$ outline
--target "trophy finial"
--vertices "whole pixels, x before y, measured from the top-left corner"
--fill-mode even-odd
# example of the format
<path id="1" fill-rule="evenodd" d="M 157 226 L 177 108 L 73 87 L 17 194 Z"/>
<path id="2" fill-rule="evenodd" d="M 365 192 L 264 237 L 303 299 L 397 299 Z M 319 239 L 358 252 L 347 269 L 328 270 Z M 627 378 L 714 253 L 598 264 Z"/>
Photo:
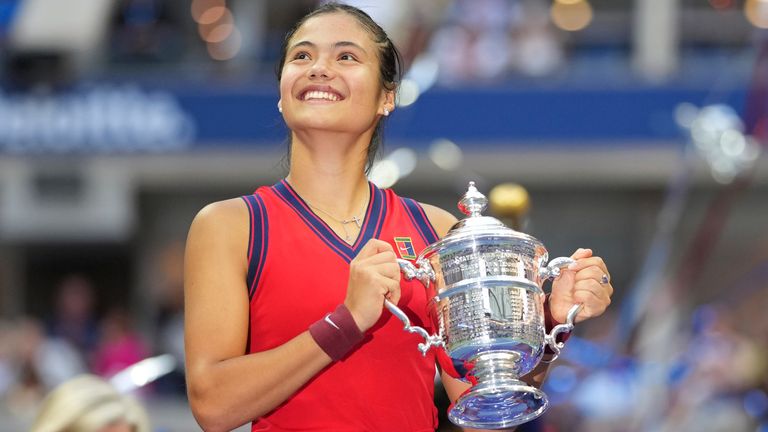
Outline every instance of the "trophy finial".
<path id="1" fill-rule="evenodd" d="M 470 181 L 468 185 L 467 191 L 459 202 L 458 207 L 461 212 L 470 217 L 474 217 L 481 216 L 481 212 L 486 209 L 488 202 L 487 198 L 476 189 L 474 181 Z"/>

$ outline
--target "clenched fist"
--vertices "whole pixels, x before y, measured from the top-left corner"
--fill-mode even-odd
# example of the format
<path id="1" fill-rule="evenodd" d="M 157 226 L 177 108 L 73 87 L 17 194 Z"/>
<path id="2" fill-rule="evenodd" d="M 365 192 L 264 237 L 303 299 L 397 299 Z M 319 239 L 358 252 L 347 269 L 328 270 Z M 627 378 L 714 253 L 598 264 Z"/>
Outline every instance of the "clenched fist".
<path id="1" fill-rule="evenodd" d="M 382 314 L 385 298 L 396 304 L 400 298 L 400 270 L 395 252 L 389 243 L 376 239 L 371 239 L 350 263 L 350 273 L 346 297 L 344 303 L 349 310 L 361 331 L 365 331 L 375 324 Z"/>

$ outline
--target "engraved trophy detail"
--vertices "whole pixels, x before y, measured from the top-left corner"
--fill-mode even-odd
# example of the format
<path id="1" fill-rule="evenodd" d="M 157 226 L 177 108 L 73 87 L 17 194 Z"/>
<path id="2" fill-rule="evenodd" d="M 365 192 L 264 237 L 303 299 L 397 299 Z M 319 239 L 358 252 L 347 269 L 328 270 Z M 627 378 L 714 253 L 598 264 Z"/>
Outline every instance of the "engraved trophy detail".
<path id="1" fill-rule="evenodd" d="M 423 328 L 412 325 L 406 314 L 386 299 L 385 306 L 405 324 L 405 330 L 422 336 L 425 341 L 417 346 L 424 355 L 432 347 L 440 347 L 438 358 L 444 369 L 471 383 L 472 387 L 458 399 L 449 411 L 448 417 L 454 424 L 465 427 L 496 429 L 512 427 L 533 420 L 548 408 L 548 398 L 544 392 L 519 380 L 540 363 L 546 346 L 558 356 L 563 344 L 556 342 L 557 334 L 570 332 L 581 305 L 574 305 L 568 313 L 567 323 L 558 325 L 547 335 L 544 320 L 544 281 L 559 275 L 561 269 L 574 262 L 571 258 L 555 258 L 547 266 L 548 254 L 542 243 L 533 237 L 507 227 L 496 219 L 482 214 L 487 205 L 487 200 L 472 181 L 457 207 L 468 217 L 455 224 L 444 238 L 424 249 L 414 263 L 398 259 L 404 277 L 408 280 L 415 278 L 423 284 L 429 297 L 428 314 L 439 331 L 432 336 Z"/>

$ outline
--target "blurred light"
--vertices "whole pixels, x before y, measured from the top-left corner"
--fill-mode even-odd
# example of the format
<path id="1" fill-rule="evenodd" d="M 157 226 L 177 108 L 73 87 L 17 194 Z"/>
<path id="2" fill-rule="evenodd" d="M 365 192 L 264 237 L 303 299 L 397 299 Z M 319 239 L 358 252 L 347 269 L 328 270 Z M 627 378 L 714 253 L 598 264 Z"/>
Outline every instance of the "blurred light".
<path id="1" fill-rule="evenodd" d="M 415 58 L 405 78 L 408 78 L 416 83 L 421 93 L 425 92 L 434 85 L 437 80 L 439 73 L 439 63 L 433 54 L 429 53 L 419 55 Z"/>
<path id="2" fill-rule="evenodd" d="M 417 155 L 414 150 L 406 147 L 402 147 L 395 150 L 385 158 L 397 164 L 400 178 L 406 177 L 415 169 L 417 162 Z"/>
<path id="3" fill-rule="evenodd" d="M 117 390 L 123 393 L 129 392 L 146 385 L 174 370 L 176 366 L 176 360 L 171 354 L 165 354 L 154 357 L 145 359 L 115 374 L 110 380 Z"/>
<path id="4" fill-rule="evenodd" d="M 740 132 L 732 129 L 728 129 L 721 134 L 720 141 L 720 145 L 724 154 L 733 157 L 740 156 L 744 151 L 746 147 L 746 140 L 744 135 Z"/>
<path id="5" fill-rule="evenodd" d="M 209 43 L 207 46 L 208 52 L 212 59 L 220 61 L 230 60 L 238 54 L 242 46 L 242 36 L 239 30 L 233 26 L 230 35 L 224 40 L 218 43 Z"/>
<path id="6" fill-rule="evenodd" d="M 693 122 L 698 114 L 699 110 L 696 106 L 690 103 L 679 103 L 675 109 L 674 116 L 675 120 L 679 127 L 687 129 L 691 128 Z"/>
<path id="7" fill-rule="evenodd" d="M 224 41 L 231 36 L 235 28 L 234 24 L 221 24 L 214 27 L 209 31 L 205 35 L 202 39 L 211 44 L 217 44 Z"/>
<path id="8" fill-rule="evenodd" d="M 380 188 L 388 188 L 394 185 L 399 180 L 400 176 L 399 168 L 395 162 L 389 159 L 385 159 L 375 163 L 369 175 L 369 180 Z"/>
<path id="9" fill-rule="evenodd" d="M 518 219 L 524 216 L 528 211 L 530 207 L 530 198 L 526 189 L 521 185 L 514 183 L 501 183 L 492 188 L 489 194 L 488 198 L 491 211 L 503 217 Z"/>
<path id="10" fill-rule="evenodd" d="M 547 383 L 548 388 L 552 391 L 558 393 L 569 393 L 574 389 L 578 382 L 577 374 L 573 368 L 569 366 L 556 366 L 550 373 Z"/>
<path id="11" fill-rule="evenodd" d="M 380 187 L 385 188 L 393 186 L 396 182 L 410 174 L 415 169 L 417 162 L 417 153 L 412 149 L 404 147 L 395 150 L 383 159 L 374 163 L 369 176 L 370 181 Z"/>
<path id="12" fill-rule="evenodd" d="M 401 107 L 405 107 L 411 105 L 417 101 L 421 93 L 418 86 L 414 81 L 407 78 L 404 78 L 399 85 L 398 90 L 397 105 Z"/>
<path id="13" fill-rule="evenodd" d="M 747 0 L 744 7 L 745 16 L 752 25 L 759 28 L 768 29 L 768 0 Z"/>
<path id="14" fill-rule="evenodd" d="M 446 139 L 441 139 L 432 143 L 429 149 L 429 157 L 437 166 L 445 170 L 450 171 L 454 170 L 460 167 L 463 161 L 463 153 L 460 147 L 451 141 Z"/>
<path id="15" fill-rule="evenodd" d="M 209 25 L 214 23 L 220 20 L 228 11 L 227 7 L 223 6 L 215 6 L 208 9 L 201 15 L 197 21 L 200 24 L 205 25 Z"/>
<path id="16" fill-rule="evenodd" d="M 629 374 L 614 370 L 597 370 L 583 378 L 570 397 L 573 403 L 583 415 L 597 419 L 606 420 L 611 419 L 615 420 L 628 418 L 627 415 L 637 411 L 637 405 L 638 393 Z"/>
<path id="17" fill-rule="evenodd" d="M 415 58 L 410 68 L 401 81 L 398 89 L 397 106 L 404 107 L 411 105 L 417 101 L 421 94 L 425 92 L 434 85 L 438 77 L 439 69 L 439 64 L 432 54 L 422 54 Z"/>
<path id="18" fill-rule="evenodd" d="M 744 134 L 744 125 L 737 113 L 731 107 L 721 104 L 707 106 L 696 112 L 692 121 L 688 119 L 695 108 L 679 106 L 675 115 L 680 124 L 690 123 L 690 133 L 692 141 L 698 151 L 709 165 L 713 177 L 718 183 L 727 184 L 753 167 L 755 161 L 759 156 L 761 148 L 756 140 L 752 137 Z"/>
<path id="19" fill-rule="evenodd" d="M 743 402 L 745 411 L 752 417 L 758 419 L 762 417 L 768 410 L 768 395 L 764 392 L 758 389 L 754 389 L 746 394 Z"/>
<path id="20" fill-rule="evenodd" d="M 558 28 L 568 31 L 578 31 L 587 27 L 591 22 L 593 18 L 593 11 L 590 3 L 586 0 L 558 0 L 551 6 L 550 15 L 553 22 Z"/>
<path id="21" fill-rule="evenodd" d="M 207 11 L 215 7 L 225 7 L 225 0 L 193 0 L 191 4 L 191 14 L 193 18 L 196 22 L 200 22 L 202 15 Z"/>
<path id="22" fill-rule="evenodd" d="M 204 41 L 216 43 L 222 41 L 228 37 L 234 26 L 234 19 L 229 9 L 225 9 L 219 20 L 209 24 L 200 24 L 198 27 L 198 31 L 200 36 Z"/>
<path id="23" fill-rule="evenodd" d="M 734 4 L 733 0 L 709 0 L 710 5 L 714 8 L 719 10 L 723 10 L 731 8 Z"/>

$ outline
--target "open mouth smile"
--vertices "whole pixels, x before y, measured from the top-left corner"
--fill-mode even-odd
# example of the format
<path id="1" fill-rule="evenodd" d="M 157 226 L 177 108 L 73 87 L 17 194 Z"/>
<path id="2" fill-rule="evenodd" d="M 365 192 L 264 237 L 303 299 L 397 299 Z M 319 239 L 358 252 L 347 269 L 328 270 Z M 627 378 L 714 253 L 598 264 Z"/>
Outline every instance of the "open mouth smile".
<path id="1" fill-rule="evenodd" d="M 314 100 L 323 101 L 329 101 L 334 102 L 342 100 L 343 98 L 341 95 L 333 91 L 317 90 L 308 90 L 301 94 L 299 99 L 303 101 L 310 101 Z"/>

